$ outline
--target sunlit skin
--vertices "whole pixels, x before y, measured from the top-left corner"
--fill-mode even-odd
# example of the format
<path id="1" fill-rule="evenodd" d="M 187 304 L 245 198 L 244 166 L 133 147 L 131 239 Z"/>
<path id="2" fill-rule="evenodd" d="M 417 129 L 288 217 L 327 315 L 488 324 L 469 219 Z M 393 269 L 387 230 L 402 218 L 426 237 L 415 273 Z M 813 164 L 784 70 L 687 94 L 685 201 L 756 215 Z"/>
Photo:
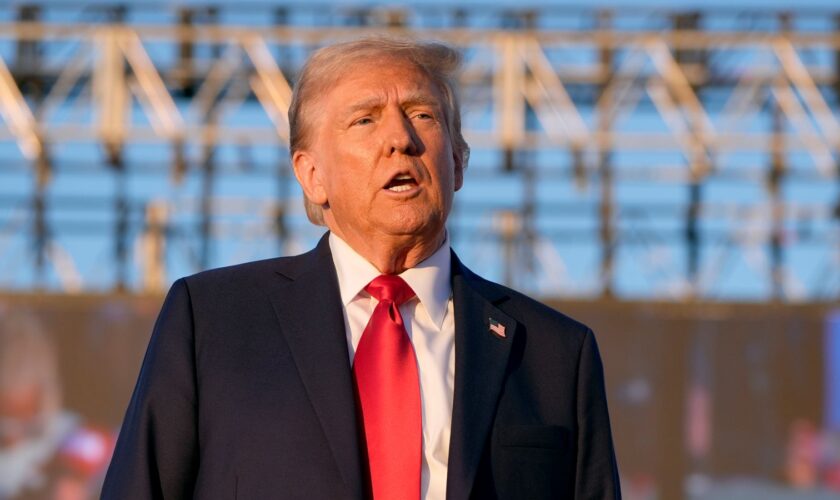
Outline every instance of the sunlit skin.
<path id="1" fill-rule="evenodd" d="M 463 167 L 454 154 L 444 113 L 444 99 L 438 87 L 420 70 L 408 62 L 389 59 L 355 65 L 315 104 L 309 147 L 296 151 L 292 159 L 296 175 L 309 199 L 322 206 L 327 227 L 375 266 L 382 273 L 397 274 L 418 264 L 439 248 L 445 238 L 445 223 L 452 206 L 454 194 L 463 184 Z M 411 177 L 400 180 L 400 175 Z"/>

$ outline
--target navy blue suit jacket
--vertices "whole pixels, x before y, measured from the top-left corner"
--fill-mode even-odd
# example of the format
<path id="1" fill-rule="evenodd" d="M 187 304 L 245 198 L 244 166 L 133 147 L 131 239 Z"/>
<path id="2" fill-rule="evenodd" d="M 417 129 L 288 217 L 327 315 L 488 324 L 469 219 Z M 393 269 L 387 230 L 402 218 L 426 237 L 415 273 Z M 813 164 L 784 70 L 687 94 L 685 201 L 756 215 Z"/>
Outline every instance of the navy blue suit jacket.
<path id="1" fill-rule="evenodd" d="M 173 283 L 157 320 L 102 491 L 103 499 L 361 499 L 366 497 L 353 388 L 337 279 L 326 235 L 314 250 L 300 256 L 278 258 L 199 273 Z M 586 499 L 620 498 L 619 483 L 610 430 L 601 364 L 593 334 L 587 327 L 519 293 L 480 278 L 463 266 L 453 254 L 452 269 L 456 352 L 454 401 L 446 499 L 490 498 L 511 499 L 569 498 Z M 490 318 L 505 326 L 504 338 L 489 330 Z"/>

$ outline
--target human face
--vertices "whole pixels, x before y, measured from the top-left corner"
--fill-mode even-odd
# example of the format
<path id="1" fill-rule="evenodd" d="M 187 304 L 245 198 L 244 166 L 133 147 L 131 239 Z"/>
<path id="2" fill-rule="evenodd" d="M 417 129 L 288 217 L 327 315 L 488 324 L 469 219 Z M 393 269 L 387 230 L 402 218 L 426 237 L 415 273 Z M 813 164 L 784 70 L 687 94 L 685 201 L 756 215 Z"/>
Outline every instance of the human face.
<path id="1" fill-rule="evenodd" d="M 404 61 L 385 60 L 357 65 L 339 80 L 310 111 L 312 131 L 310 144 L 295 153 L 293 160 L 296 174 L 309 200 L 324 207 L 324 219 L 329 228 L 355 248 L 363 248 L 386 239 L 433 246 L 442 242 L 446 218 L 451 208 L 454 192 L 462 186 L 462 166 L 453 153 L 441 92 L 425 73 L 413 65 Z"/>
<path id="2" fill-rule="evenodd" d="M 43 420 L 43 412 L 42 408 L 43 392 L 37 385 L 25 385 L 21 387 L 7 388 L 0 392 L 0 449 L 10 447 L 22 441 L 33 438 L 42 432 Z"/>

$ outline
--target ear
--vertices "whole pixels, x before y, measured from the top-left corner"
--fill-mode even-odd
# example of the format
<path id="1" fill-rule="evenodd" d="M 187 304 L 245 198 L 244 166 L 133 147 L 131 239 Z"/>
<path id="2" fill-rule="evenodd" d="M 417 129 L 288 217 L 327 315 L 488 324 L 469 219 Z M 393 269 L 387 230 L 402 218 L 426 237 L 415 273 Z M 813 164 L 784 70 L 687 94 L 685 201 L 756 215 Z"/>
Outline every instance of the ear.
<path id="1" fill-rule="evenodd" d="M 454 165 L 454 191 L 460 190 L 463 185 L 464 175 L 464 168 L 463 157 L 457 154 L 453 153 Z"/>
<path id="2" fill-rule="evenodd" d="M 315 157 L 310 152 L 303 150 L 298 150 L 293 154 L 292 163 L 295 175 L 307 198 L 313 203 L 319 205 L 324 205 L 328 202 L 326 191 L 321 180 L 323 173 L 319 167 Z"/>

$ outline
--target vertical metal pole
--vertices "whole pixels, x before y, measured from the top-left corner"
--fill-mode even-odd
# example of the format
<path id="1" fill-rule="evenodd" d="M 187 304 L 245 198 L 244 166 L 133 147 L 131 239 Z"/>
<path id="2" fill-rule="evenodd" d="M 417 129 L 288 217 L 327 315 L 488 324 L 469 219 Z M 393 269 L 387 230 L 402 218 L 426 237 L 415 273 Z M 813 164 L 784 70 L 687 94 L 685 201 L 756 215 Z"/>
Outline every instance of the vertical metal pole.
<path id="1" fill-rule="evenodd" d="M 123 146 L 127 135 L 126 124 L 130 122 L 131 105 L 126 75 L 124 55 L 120 46 L 120 39 L 124 34 L 122 28 L 113 25 L 103 32 L 100 39 L 99 54 L 92 81 L 97 103 L 99 138 L 102 143 L 106 161 L 114 174 L 114 199 L 113 203 L 114 217 L 113 237 L 114 289 L 118 291 L 125 291 L 127 282 L 128 270 L 128 224 L 129 212 L 127 200 L 127 174 L 123 157 Z M 125 14 L 124 10 L 117 7 L 108 10 L 115 24 L 119 23 Z"/>
<path id="2" fill-rule="evenodd" d="M 202 270 L 210 268 L 212 257 L 212 233 L 213 201 L 216 169 L 215 156 L 217 145 L 217 135 L 214 133 L 207 136 L 207 142 L 203 145 L 202 158 L 202 177 L 201 200 L 199 227 L 200 242 L 199 259 L 199 266 Z M 206 115 L 204 127 L 215 132 L 218 121 L 218 102 L 213 102 Z"/>
<path id="3" fill-rule="evenodd" d="M 695 296 L 698 289 L 698 282 L 701 254 L 701 246 L 699 226 L 699 220 L 703 189 L 701 172 L 707 171 L 706 160 L 702 152 L 698 151 L 693 158 L 692 178 L 688 186 L 689 203 L 685 219 L 686 278 L 691 287 L 691 296 Z M 702 49 L 683 49 L 674 50 L 674 58 L 686 75 L 693 73 L 686 70 L 685 66 L 692 65 L 699 66 L 705 70 L 707 66 L 707 53 Z M 694 11 L 675 15 L 673 19 L 675 31 L 696 30 L 701 28 L 702 13 Z M 694 92 L 702 102 L 704 82 L 691 81 L 691 85 Z M 692 120 L 692 127 L 702 127 L 702 123 L 696 120 Z"/>
<path id="4" fill-rule="evenodd" d="M 497 46 L 499 52 L 498 67 L 495 72 L 493 84 L 494 96 L 494 106 L 496 127 L 500 134 L 503 157 L 503 169 L 509 173 L 515 169 L 515 153 L 517 148 L 523 142 L 525 125 L 525 101 L 522 91 L 522 84 L 524 76 L 524 69 L 522 61 L 518 54 L 519 39 L 516 35 L 507 34 L 500 37 Z"/>
<path id="5" fill-rule="evenodd" d="M 35 186 L 32 199 L 32 240 L 34 260 L 34 288 L 43 290 L 46 286 L 46 275 L 47 253 L 50 237 L 50 233 L 47 221 L 47 212 L 48 208 L 46 188 L 49 180 L 50 166 L 43 147 L 41 153 L 35 160 Z M 15 60 L 12 73 L 22 94 L 38 102 L 44 94 L 44 84 L 41 73 L 42 53 L 40 40 L 21 39 L 16 42 L 15 53 Z M 38 22 L 41 17 L 41 7 L 37 5 L 25 5 L 19 5 L 17 18 L 19 22 Z"/>
<path id="6" fill-rule="evenodd" d="M 702 14 L 697 11 L 692 11 L 676 14 L 673 18 L 673 26 L 676 31 L 693 31 L 701 29 Z M 706 66 L 706 52 L 702 49 L 690 48 L 692 49 L 680 48 L 674 49 L 674 58 L 681 66 L 691 64 Z M 697 86 L 693 85 L 693 90 L 697 91 Z M 686 72 L 687 75 L 692 72 Z"/>
<path id="7" fill-rule="evenodd" d="M 13 73 L 16 77 L 17 83 L 22 92 L 32 98 L 40 100 L 45 92 L 45 83 L 41 74 L 42 64 L 42 44 L 40 40 L 24 39 L 19 39 L 16 44 L 14 69 Z M 38 22 L 41 17 L 42 7 L 38 5 L 25 4 L 18 7 L 18 21 L 23 23 L 30 22 Z"/>
<path id="8" fill-rule="evenodd" d="M 127 290 L 128 270 L 128 253 L 129 221 L 130 210 L 127 198 L 128 194 L 128 174 L 124 161 L 121 148 L 115 147 L 109 154 L 111 167 L 114 171 L 115 180 L 114 209 L 115 217 L 114 236 L 115 290 L 121 292 Z"/>
<path id="9" fill-rule="evenodd" d="M 188 97 L 194 95 L 196 88 L 195 81 L 193 73 L 194 69 L 194 47 L 193 40 L 186 36 L 178 41 L 178 62 L 176 74 L 176 85 L 182 95 Z M 178 24 L 185 32 L 194 25 L 195 12 L 192 8 L 186 7 L 181 7 L 178 11 Z"/>
<path id="10" fill-rule="evenodd" d="M 45 288 L 46 284 L 46 272 L 47 248 L 50 237 L 50 233 L 46 218 L 47 209 L 46 194 L 46 187 L 47 183 L 42 180 L 41 176 L 36 176 L 35 187 L 33 194 L 32 205 L 32 211 L 33 217 L 32 222 L 33 252 L 35 257 L 34 266 L 34 288 L 40 290 Z"/>
<path id="11" fill-rule="evenodd" d="M 781 189 L 786 165 L 783 114 L 778 104 L 774 104 L 772 110 L 772 139 L 771 162 L 767 177 L 767 187 L 771 205 L 771 231 L 768 243 L 771 263 L 770 271 L 771 289 L 771 295 L 774 300 L 781 300 L 784 295 L 783 264 L 784 260 L 783 247 L 783 235 L 784 209 Z"/>
<path id="12" fill-rule="evenodd" d="M 288 7 L 282 6 L 274 9 L 273 14 L 275 26 L 287 26 L 289 18 L 289 12 Z"/>
<path id="13" fill-rule="evenodd" d="M 212 215 L 213 191 L 215 180 L 215 144 L 205 144 L 203 152 L 201 202 L 199 228 L 200 240 L 199 265 L 202 270 L 209 268 L 211 263 L 212 225 Z"/>
<path id="14" fill-rule="evenodd" d="M 127 14 L 128 9 L 127 5 L 120 4 L 116 5 L 107 5 L 103 6 L 104 9 L 111 23 L 120 24 L 124 22 Z"/>
<path id="15" fill-rule="evenodd" d="M 601 256 L 601 274 L 603 278 L 602 293 L 604 298 L 614 298 L 614 283 L 615 231 L 613 224 L 614 211 L 613 200 L 613 169 L 610 152 L 601 152 L 600 175 L 601 198 L 600 203 L 600 238 L 602 247 Z"/>
<path id="16" fill-rule="evenodd" d="M 612 193 L 612 144 L 600 143 L 597 151 L 600 186 L 599 225 L 599 231 L 601 250 L 600 273 L 602 281 L 602 296 L 607 299 L 613 296 L 614 239 Z M 600 60 L 603 76 L 599 85 L 599 95 L 603 93 L 614 72 L 614 55 L 613 47 L 605 45 L 600 48 Z M 613 103 L 599 97 L 596 112 L 597 119 L 598 135 L 605 138 L 613 127 L 610 110 Z M 612 17 L 613 13 L 609 10 L 603 10 L 598 13 L 598 24 L 600 29 L 606 30 L 611 28 Z"/>
<path id="17" fill-rule="evenodd" d="M 834 55 L 834 61 L 833 86 L 837 101 L 840 101 L 840 48 L 835 48 Z M 835 31 L 835 35 L 840 35 L 840 13 L 834 15 Z"/>
<path id="18" fill-rule="evenodd" d="M 457 7 L 452 11 L 452 28 L 462 28 L 467 26 L 468 17 L 467 10 L 462 7 Z"/>
<path id="19" fill-rule="evenodd" d="M 689 203 L 686 212 L 685 228 L 686 254 L 687 259 L 686 276 L 687 280 L 691 287 L 691 299 L 696 298 L 699 286 L 700 249 L 701 241 L 699 225 L 699 219 L 701 206 L 702 192 L 701 180 L 693 177 L 688 187 L 689 193 Z"/>
<path id="20" fill-rule="evenodd" d="M 166 277 L 166 257 L 165 259 L 168 216 L 167 204 L 160 200 L 153 200 L 145 208 L 145 228 L 142 240 L 142 246 L 140 250 L 140 256 L 143 263 L 143 276 L 141 277 L 142 289 L 147 292 L 158 292 L 164 289 Z"/>
<path id="21" fill-rule="evenodd" d="M 771 164 L 768 172 L 767 183 L 771 206 L 771 231 L 768 243 L 771 264 L 770 269 L 771 295 L 774 300 L 781 300 L 784 296 L 784 255 L 783 242 L 784 202 L 782 194 L 782 186 L 787 165 L 784 115 L 779 103 L 774 103 L 772 112 Z M 784 33 L 789 32 L 792 26 L 792 18 L 790 12 L 783 12 L 779 14 L 780 31 Z M 781 86 L 786 86 L 787 82 L 781 71 L 774 84 Z"/>
<path id="22" fill-rule="evenodd" d="M 599 64 L 601 69 L 598 80 L 598 96 L 602 94 L 606 84 L 609 80 L 614 67 L 614 51 L 612 46 L 608 44 L 604 44 L 599 47 Z M 599 31 L 604 31 L 611 30 L 614 12 L 610 9 L 602 9 L 597 12 L 596 23 Z"/>

